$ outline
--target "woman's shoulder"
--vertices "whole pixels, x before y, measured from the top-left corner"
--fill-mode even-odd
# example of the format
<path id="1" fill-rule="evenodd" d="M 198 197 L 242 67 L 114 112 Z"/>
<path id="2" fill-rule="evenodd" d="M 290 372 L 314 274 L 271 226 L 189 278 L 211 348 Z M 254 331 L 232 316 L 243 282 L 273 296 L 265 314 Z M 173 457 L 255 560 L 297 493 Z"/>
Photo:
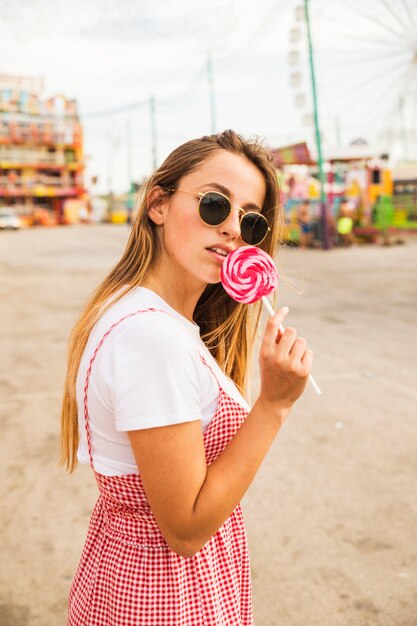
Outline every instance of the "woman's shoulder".
<path id="1" fill-rule="evenodd" d="M 200 341 L 198 327 L 175 312 L 160 298 L 148 290 L 136 289 L 121 298 L 107 309 L 97 324 L 92 334 L 90 344 L 97 343 L 104 337 L 108 348 L 118 346 L 125 349 L 134 348 L 138 346 L 144 349 L 159 351 L 186 350 L 194 349 Z"/>

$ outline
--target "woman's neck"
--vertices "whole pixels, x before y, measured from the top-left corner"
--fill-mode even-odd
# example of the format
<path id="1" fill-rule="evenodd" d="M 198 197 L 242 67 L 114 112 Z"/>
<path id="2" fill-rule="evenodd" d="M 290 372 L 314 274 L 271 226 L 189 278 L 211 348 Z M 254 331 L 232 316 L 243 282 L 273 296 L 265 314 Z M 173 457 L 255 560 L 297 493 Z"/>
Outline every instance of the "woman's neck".
<path id="1" fill-rule="evenodd" d="M 150 289 L 158 295 L 164 300 L 176 311 L 192 322 L 193 320 L 193 314 L 198 301 L 205 288 L 205 285 L 193 286 L 189 285 L 186 279 L 182 280 L 167 270 L 163 263 L 159 263 L 157 267 L 150 271 L 140 286 Z"/>

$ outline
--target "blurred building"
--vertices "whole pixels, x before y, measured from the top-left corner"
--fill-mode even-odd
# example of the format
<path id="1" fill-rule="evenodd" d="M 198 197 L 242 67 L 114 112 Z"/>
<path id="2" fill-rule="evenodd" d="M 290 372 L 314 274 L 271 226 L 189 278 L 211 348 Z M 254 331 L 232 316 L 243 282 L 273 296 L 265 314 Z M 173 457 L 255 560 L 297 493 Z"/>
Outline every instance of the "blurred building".
<path id="1" fill-rule="evenodd" d="M 379 196 L 393 196 L 393 179 L 388 154 L 382 154 L 362 142 L 337 150 L 328 151 L 324 165 L 325 179 L 324 187 L 327 212 L 329 222 L 336 221 L 343 203 L 348 203 L 356 228 L 367 228 L 373 225 L 373 211 Z M 271 150 L 274 162 L 279 172 L 282 200 L 286 215 L 287 229 L 284 235 L 288 240 L 296 241 L 300 240 L 300 211 L 308 213 L 310 225 L 314 226 L 321 221 L 320 202 L 320 183 L 317 163 L 305 142 L 277 148 Z M 409 224 L 407 214 L 395 212 L 395 227 L 408 228 Z"/>
<path id="2" fill-rule="evenodd" d="M 37 223 L 64 223 L 65 203 L 69 200 L 73 201 L 81 200 L 85 195 L 83 176 L 83 141 L 82 128 L 78 117 L 76 101 L 68 99 L 61 95 L 46 99 L 42 98 L 43 84 L 42 79 L 20 76 L 0 75 L 0 205 L 14 207 L 16 212 Z"/>
<path id="3" fill-rule="evenodd" d="M 393 202 L 395 209 L 395 224 L 406 222 L 409 228 L 417 231 L 417 161 L 398 162 L 393 170 L 394 188 Z"/>
<path id="4" fill-rule="evenodd" d="M 381 154 L 365 145 L 353 145 L 337 151 L 333 149 L 327 156 L 324 166 L 326 182 L 325 189 L 328 204 L 330 208 L 337 208 L 341 198 L 350 200 L 361 209 L 361 214 L 365 220 L 369 218 L 372 205 L 381 194 L 392 195 L 393 191 L 392 171 L 388 164 L 388 154 Z M 303 202 L 318 203 L 320 196 L 320 185 L 317 164 L 310 152 L 306 143 L 300 143 L 271 150 L 275 165 L 282 172 L 282 188 L 284 201 L 290 207 L 295 202 Z"/>

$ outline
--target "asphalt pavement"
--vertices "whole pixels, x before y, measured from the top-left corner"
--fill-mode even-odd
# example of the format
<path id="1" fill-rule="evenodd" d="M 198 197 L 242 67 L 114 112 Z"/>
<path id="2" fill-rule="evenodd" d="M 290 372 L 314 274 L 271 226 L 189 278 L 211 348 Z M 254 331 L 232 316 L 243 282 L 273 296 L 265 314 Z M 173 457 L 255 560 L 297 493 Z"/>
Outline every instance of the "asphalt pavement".
<path id="1" fill-rule="evenodd" d="M 417 330 L 417 236 L 389 248 L 371 245 L 326 251 L 283 248 L 277 258 L 281 277 L 277 304 L 291 307 L 286 323 L 296 327 L 314 349 L 314 375 L 324 394 L 318 397 L 310 386 L 294 408 L 244 500 L 251 555 L 256 626 L 417 626 Z M 94 225 L 56 228 L 42 228 L 0 233 L 0 411 L 1 429 L 0 458 L 3 467 L 1 529 L 3 547 L 0 588 L 0 625 L 5 626 L 64 626 L 68 587 L 76 568 L 97 490 L 89 468 L 81 467 L 69 477 L 58 465 L 60 395 L 64 376 L 66 344 L 71 327 L 88 295 L 116 262 L 129 234 L 126 226 Z M 250 390 L 255 398 L 258 384 L 256 357 Z"/>

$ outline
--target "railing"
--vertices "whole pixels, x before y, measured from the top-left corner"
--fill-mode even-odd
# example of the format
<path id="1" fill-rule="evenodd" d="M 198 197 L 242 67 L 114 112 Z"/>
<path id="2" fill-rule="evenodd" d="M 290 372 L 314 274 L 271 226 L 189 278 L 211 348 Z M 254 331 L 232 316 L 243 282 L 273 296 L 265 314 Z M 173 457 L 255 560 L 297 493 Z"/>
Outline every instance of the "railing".
<path id="1" fill-rule="evenodd" d="M 0 144 L 0 163 L 3 162 L 13 166 L 13 164 L 20 165 L 24 164 L 39 165 L 44 164 L 51 165 L 62 166 L 68 163 L 75 162 L 76 158 L 75 154 L 70 153 L 66 153 L 63 151 L 48 152 L 47 150 L 42 150 L 26 148 L 17 148 L 2 146 Z"/>
<path id="2" fill-rule="evenodd" d="M 41 176 L 37 176 L 36 180 L 27 178 L 14 180 L 12 181 L 6 176 L 0 176 L 0 186 L 6 186 L 11 189 L 14 188 L 21 188 L 19 187 L 31 188 L 37 185 L 58 186 L 71 186 L 76 183 L 69 179 L 64 179 L 55 177 Z"/>
<path id="3" fill-rule="evenodd" d="M 76 122 L 65 121 L 55 123 L 51 122 L 37 123 L 18 123 L 15 121 L 6 121 L 0 117 L 0 142 L 15 145 L 23 144 L 42 145 L 80 145 L 82 141 L 82 132 L 81 125 Z"/>

